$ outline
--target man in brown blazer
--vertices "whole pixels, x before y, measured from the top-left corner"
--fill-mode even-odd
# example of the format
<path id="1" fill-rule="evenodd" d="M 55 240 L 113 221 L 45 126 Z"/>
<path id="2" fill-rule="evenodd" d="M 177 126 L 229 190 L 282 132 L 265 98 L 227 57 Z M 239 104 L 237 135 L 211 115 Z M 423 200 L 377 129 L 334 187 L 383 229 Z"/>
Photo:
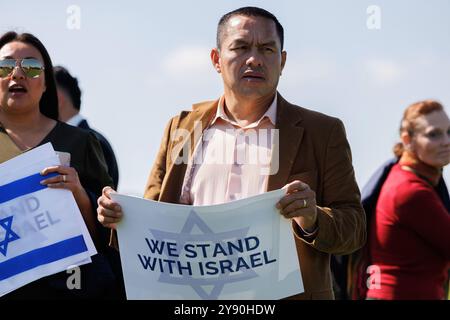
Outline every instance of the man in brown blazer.
<path id="1" fill-rule="evenodd" d="M 202 164 L 195 166 L 184 160 L 194 157 L 206 131 L 212 128 L 220 131 L 226 126 L 237 129 L 265 126 L 276 130 L 279 136 L 271 146 L 271 167 L 276 169 L 260 179 L 243 174 L 240 178 L 245 177 L 252 181 L 261 181 L 266 192 L 284 187 L 286 194 L 276 205 L 282 215 L 292 220 L 292 224 L 305 292 L 291 298 L 308 299 L 334 299 L 330 266 L 330 254 L 349 254 L 362 246 L 366 239 L 365 216 L 360 200 L 360 193 L 354 177 L 350 149 L 342 122 L 338 119 L 291 104 L 277 92 L 278 81 L 286 61 L 286 53 L 283 49 L 283 27 L 272 14 L 260 8 L 246 7 L 231 12 L 223 16 L 218 25 L 217 38 L 217 47 L 211 51 L 211 59 L 215 70 L 223 76 L 224 94 L 219 100 L 195 104 L 191 111 L 184 111 L 169 121 L 164 133 L 161 146 L 150 174 L 145 191 L 145 198 L 164 202 L 198 204 L 213 204 L 209 199 L 216 196 L 227 201 L 231 199 L 217 193 L 207 182 L 213 177 Z M 113 229 L 122 216 L 120 206 L 111 200 L 109 194 L 114 191 L 107 186 L 99 199 L 98 220 L 104 225 Z M 229 170 L 230 165 L 224 164 L 220 170 Z M 224 186 L 233 189 L 233 184 Z M 211 145 L 219 142 L 209 141 Z"/>

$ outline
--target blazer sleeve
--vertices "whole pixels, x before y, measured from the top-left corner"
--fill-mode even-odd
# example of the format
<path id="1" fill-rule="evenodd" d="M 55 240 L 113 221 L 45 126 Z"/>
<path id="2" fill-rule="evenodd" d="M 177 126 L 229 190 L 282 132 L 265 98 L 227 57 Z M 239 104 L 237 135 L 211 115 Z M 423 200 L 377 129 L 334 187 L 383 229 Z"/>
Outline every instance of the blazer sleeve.
<path id="1" fill-rule="evenodd" d="M 160 146 L 159 150 L 148 178 L 144 193 L 144 198 L 153 200 L 157 201 L 161 192 L 162 185 L 169 163 L 167 158 L 167 154 L 169 147 L 172 126 L 175 118 L 172 118 L 166 126 Z"/>
<path id="2" fill-rule="evenodd" d="M 323 165 L 323 175 L 321 188 L 322 196 L 317 206 L 318 228 L 318 233 L 312 242 L 308 242 L 304 237 L 295 223 L 294 230 L 296 236 L 318 250 L 327 253 L 340 255 L 352 253 L 363 246 L 366 240 L 366 219 L 364 210 L 362 206 L 360 192 L 355 179 L 350 147 L 346 137 L 345 130 L 343 123 L 337 119 L 332 129 L 328 138 L 325 157 Z"/>

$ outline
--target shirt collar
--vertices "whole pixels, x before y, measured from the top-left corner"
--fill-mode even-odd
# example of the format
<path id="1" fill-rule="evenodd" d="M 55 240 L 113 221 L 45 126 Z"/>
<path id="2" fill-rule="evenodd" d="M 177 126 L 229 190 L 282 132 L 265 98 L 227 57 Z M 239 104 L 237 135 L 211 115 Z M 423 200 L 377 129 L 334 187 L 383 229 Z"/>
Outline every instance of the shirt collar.
<path id="1" fill-rule="evenodd" d="M 263 119 L 268 118 L 271 123 L 275 126 L 277 109 L 277 92 L 271 104 L 267 110 L 261 117 L 260 119 L 253 123 L 243 128 L 248 128 L 257 127 Z M 236 122 L 230 119 L 225 112 L 224 107 L 224 96 L 222 96 L 219 101 L 215 117 L 214 118 L 211 123 L 211 125 L 215 123 L 217 119 L 221 118 L 221 119 L 234 125 L 239 126 Z"/>
<path id="2" fill-rule="evenodd" d="M 84 117 L 79 113 L 78 113 L 67 121 L 65 122 L 68 124 L 74 126 L 78 126 L 84 119 Z"/>

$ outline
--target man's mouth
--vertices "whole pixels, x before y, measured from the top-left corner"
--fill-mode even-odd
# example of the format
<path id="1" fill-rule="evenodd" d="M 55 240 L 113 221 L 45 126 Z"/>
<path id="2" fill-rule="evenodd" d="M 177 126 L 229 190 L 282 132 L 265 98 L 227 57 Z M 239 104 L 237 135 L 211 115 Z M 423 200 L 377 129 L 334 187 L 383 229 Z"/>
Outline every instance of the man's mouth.
<path id="1" fill-rule="evenodd" d="M 243 79 L 254 80 L 264 80 L 265 78 L 263 73 L 255 72 L 246 72 L 242 77 Z"/>

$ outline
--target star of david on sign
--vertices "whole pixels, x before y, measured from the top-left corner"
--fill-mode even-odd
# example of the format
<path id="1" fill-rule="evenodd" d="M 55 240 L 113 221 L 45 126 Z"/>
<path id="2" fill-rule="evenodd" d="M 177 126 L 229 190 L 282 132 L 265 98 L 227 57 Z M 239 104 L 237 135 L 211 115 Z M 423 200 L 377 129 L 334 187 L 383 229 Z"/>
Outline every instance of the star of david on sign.
<path id="1" fill-rule="evenodd" d="M 4 240 L 0 241 L 0 253 L 4 255 L 6 257 L 7 253 L 8 243 L 20 239 L 20 238 L 12 229 L 12 224 L 13 216 L 10 216 L 3 219 L 0 219 L 0 227 L 2 227 L 6 232 Z"/>
<path id="2" fill-rule="evenodd" d="M 243 238 L 247 235 L 249 228 L 242 228 L 226 232 L 214 233 L 212 229 L 198 216 L 192 209 L 180 233 L 175 233 L 152 229 L 150 231 L 156 240 L 161 240 L 166 239 L 175 240 L 181 249 L 188 242 L 201 242 L 210 241 L 219 243 L 226 239 L 234 239 Z M 226 283 L 238 282 L 259 276 L 254 270 L 249 269 L 238 274 L 230 275 L 228 271 L 220 276 L 212 278 L 197 279 L 185 274 L 181 277 L 175 277 L 163 272 L 158 281 L 173 284 L 191 286 L 201 299 L 218 299 L 218 298 Z M 203 234 L 193 234 L 191 233 L 196 225 Z M 209 294 L 202 286 L 213 286 Z M 237 255 L 227 257 L 230 259 L 237 259 Z"/>

